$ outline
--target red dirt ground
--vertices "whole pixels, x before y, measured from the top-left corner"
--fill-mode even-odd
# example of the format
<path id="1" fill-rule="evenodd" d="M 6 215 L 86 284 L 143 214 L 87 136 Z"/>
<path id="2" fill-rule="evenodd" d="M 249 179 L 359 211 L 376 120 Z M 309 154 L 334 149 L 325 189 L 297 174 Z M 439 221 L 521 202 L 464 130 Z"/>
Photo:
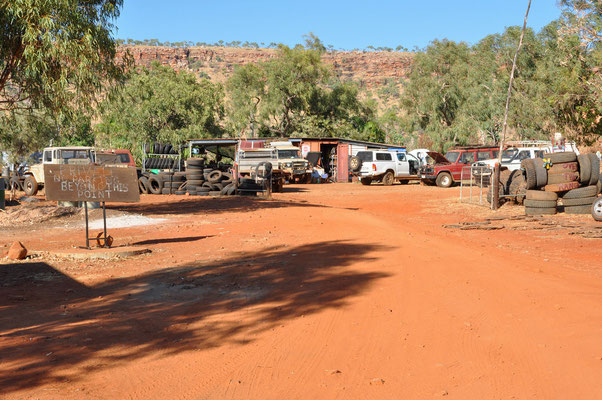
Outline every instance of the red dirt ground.
<path id="1" fill-rule="evenodd" d="M 523 209 L 507 206 L 495 213 L 483 207 L 458 203 L 459 190 L 413 185 L 386 187 L 341 184 L 288 186 L 270 201 L 253 198 L 199 198 L 176 196 L 144 196 L 140 204 L 111 206 L 111 213 L 135 213 L 167 219 L 161 224 L 110 230 L 116 244 L 149 247 L 153 253 L 115 261 L 73 261 L 44 255 L 20 262 L 0 261 L 0 397 L 8 399 L 120 399 L 420 399 L 444 396 L 457 399 L 602 399 L 602 265 L 601 226 L 589 216 L 560 215 L 529 220 L 517 219 Z M 39 223 L 0 227 L 0 247 L 19 239 L 31 251 L 65 250 L 82 245 L 83 229 L 72 227 L 80 214 Z M 504 227 L 497 230 L 459 230 L 463 223 L 482 222 L 496 216 L 487 226 Z"/>

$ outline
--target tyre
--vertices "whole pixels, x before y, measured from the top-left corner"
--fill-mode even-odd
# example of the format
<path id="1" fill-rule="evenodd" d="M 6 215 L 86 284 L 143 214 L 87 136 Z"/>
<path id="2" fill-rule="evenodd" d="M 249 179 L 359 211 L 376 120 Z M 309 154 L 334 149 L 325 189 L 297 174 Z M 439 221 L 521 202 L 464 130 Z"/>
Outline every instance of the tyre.
<path id="1" fill-rule="evenodd" d="M 536 173 L 535 166 L 533 159 L 525 159 L 521 161 L 521 166 L 524 171 L 526 186 L 527 190 L 529 190 L 537 188 L 537 177 Z"/>
<path id="2" fill-rule="evenodd" d="M 586 186 L 588 187 L 576 188 L 574 189 L 569 191 L 562 196 L 563 199 L 568 199 L 581 198 L 592 197 L 596 195 L 597 193 L 597 187 L 595 186 Z"/>
<path id="3" fill-rule="evenodd" d="M 565 206 L 564 208 L 564 212 L 568 214 L 589 214 L 591 213 L 592 205 L 581 205 L 577 206 Z"/>
<path id="4" fill-rule="evenodd" d="M 569 182 L 578 181 L 579 176 L 579 172 L 566 172 L 557 174 L 549 175 L 548 178 L 548 184 L 556 184 Z"/>
<path id="5" fill-rule="evenodd" d="M 30 175 L 27 175 L 23 183 L 23 189 L 26 195 L 28 196 L 32 196 L 36 195 L 39 189 L 39 187 L 38 183 L 34 177 Z"/>
<path id="6" fill-rule="evenodd" d="M 138 179 L 139 190 L 141 194 L 147 194 L 149 193 L 149 189 L 148 187 L 149 183 L 148 182 L 148 178 L 147 178 L 143 176 Z"/>
<path id="7" fill-rule="evenodd" d="M 349 165 L 352 172 L 359 172 L 361 169 L 362 164 L 362 160 L 358 157 L 356 156 L 354 156 L 350 158 Z"/>
<path id="8" fill-rule="evenodd" d="M 228 194 L 227 193 L 230 188 L 229 186 L 225 186 L 221 189 L 220 194 L 224 196 Z"/>
<path id="9" fill-rule="evenodd" d="M 578 160 L 580 177 L 580 183 L 583 184 L 588 185 L 590 180 L 591 172 L 591 162 L 589 156 L 586 154 L 582 154 L 578 156 Z"/>
<path id="10" fill-rule="evenodd" d="M 602 197 L 600 197 L 592 204 L 591 209 L 591 213 L 594 220 L 598 221 L 602 221 Z"/>
<path id="11" fill-rule="evenodd" d="M 552 201 L 557 202 L 555 201 L 559 198 L 558 197 L 557 193 L 553 192 L 548 192 L 537 190 L 528 190 L 526 193 L 526 199 L 533 200 L 548 201 Z"/>
<path id="12" fill-rule="evenodd" d="M 360 179 L 361 184 L 364 185 L 370 185 L 372 181 L 372 178 L 370 177 L 364 177 Z"/>
<path id="13" fill-rule="evenodd" d="M 176 195 L 185 195 L 186 193 L 186 191 L 178 190 L 173 193 Z"/>
<path id="14" fill-rule="evenodd" d="M 597 157 L 596 154 L 590 153 L 589 155 L 591 167 L 591 174 L 590 178 L 589 183 L 590 186 L 595 185 L 599 182 L 600 174 L 600 161 Z"/>
<path id="15" fill-rule="evenodd" d="M 269 162 L 260 162 L 257 166 L 257 177 L 263 179 L 269 179 L 271 178 L 272 170 L 272 164 Z M 221 175 L 219 179 L 224 179 L 224 175 L 220 171 Z M 263 169 L 261 173 L 260 172 L 260 168 L 263 167 Z M 211 179 L 211 175 L 210 173 L 210 177 Z"/>
<path id="16" fill-rule="evenodd" d="M 517 204 L 522 204 L 527 192 L 526 185 L 526 181 L 522 171 L 518 170 L 514 170 L 511 174 L 507 184 L 507 194 L 514 196 L 514 199 Z"/>
<path id="17" fill-rule="evenodd" d="M 533 161 L 535 167 L 536 177 L 536 183 L 537 187 L 542 187 L 548 184 L 548 174 L 546 168 L 545 168 L 543 159 L 539 158 L 534 158 Z"/>
<path id="18" fill-rule="evenodd" d="M 223 176 L 221 171 L 217 170 L 214 170 L 208 174 L 206 180 L 207 180 L 211 183 L 216 183 L 220 181 L 222 177 Z"/>
<path id="19" fill-rule="evenodd" d="M 190 181 L 191 180 L 200 180 L 204 181 L 204 176 L 201 174 L 192 173 L 188 174 L 187 172 L 186 179 L 186 180 Z"/>
<path id="20" fill-rule="evenodd" d="M 595 202 L 598 197 L 597 196 L 593 196 L 591 197 L 578 198 L 570 199 L 562 199 L 562 204 L 565 206 L 573 206 L 586 205 L 590 206 L 591 205 Z"/>
<path id="21" fill-rule="evenodd" d="M 205 162 L 205 160 L 201 158 L 190 158 L 186 160 L 187 166 L 193 166 L 200 167 L 204 166 Z"/>
<path id="22" fill-rule="evenodd" d="M 161 145 L 157 142 L 155 142 L 153 146 L 153 153 L 156 154 L 161 154 Z"/>
<path id="23" fill-rule="evenodd" d="M 536 208 L 555 208 L 557 204 L 556 200 L 535 200 L 525 199 L 524 202 L 525 207 Z"/>
<path id="24" fill-rule="evenodd" d="M 208 187 L 197 187 L 197 192 L 208 192 L 212 190 Z"/>
<path id="25" fill-rule="evenodd" d="M 236 187 L 232 184 L 229 188 L 227 192 L 227 195 L 235 195 L 236 193 Z"/>
<path id="26" fill-rule="evenodd" d="M 382 182 L 384 186 L 391 186 L 394 182 L 394 176 L 392 172 L 390 171 L 389 171 L 385 173 L 382 179 Z"/>
<path id="27" fill-rule="evenodd" d="M 451 176 L 448 172 L 442 172 L 437 176 L 436 181 L 436 185 L 443 188 L 448 188 L 452 186 L 453 182 L 453 180 Z"/>
<path id="28" fill-rule="evenodd" d="M 165 145 L 163 149 L 163 154 L 171 154 L 172 150 L 172 145 L 168 143 L 168 144 Z"/>
<path id="29" fill-rule="evenodd" d="M 597 186 L 597 194 L 600 194 L 602 191 L 602 181 L 600 180 L 599 180 L 596 186 Z M 602 179 L 602 174 L 601 177 Z"/>
<path id="30" fill-rule="evenodd" d="M 210 191 L 209 194 L 211 196 L 216 197 L 220 196 L 221 192 L 222 191 Z"/>
<path id="31" fill-rule="evenodd" d="M 525 207 L 525 214 L 528 215 L 532 216 L 543 215 L 553 215 L 557 213 L 556 207 L 544 208 L 529 207 Z"/>
<path id="32" fill-rule="evenodd" d="M 185 175 L 178 175 L 174 174 L 172 177 L 171 181 L 174 182 L 184 182 L 186 179 Z"/>
<path id="33" fill-rule="evenodd" d="M 205 181 L 203 180 L 193 179 L 189 179 L 191 180 L 187 180 L 188 185 L 197 186 L 202 186 Z"/>
<path id="34" fill-rule="evenodd" d="M 579 182 L 574 181 L 572 182 L 563 183 L 547 185 L 544 188 L 545 191 L 554 192 L 560 192 L 569 191 L 575 189 L 579 187 Z"/>
<path id="35" fill-rule="evenodd" d="M 212 170 L 214 169 L 209 168 L 205 168 L 204 170 L 203 168 L 203 172 L 204 178 L 207 182 L 208 180 L 209 174 L 214 171 Z"/>
<path id="36" fill-rule="evenodd" d="M 149 192 L 153 194 L 160 194 L 162 189 L 163 189 L 163 181 L 158 176 L 154 175 L 149 178 L 148 179 L 148 183 L 147 187 Z"/>
<path id="37" fill-rule="evenodd" d="M 500 181 L 499 185 L 498 200 L 498 204 L 502 204 L 504 202 L 504 198 L 501 196 L 504 196 L 505 192 L 504 186 Z M 486 199 L 489 204 L 493 203 L 492 202 L 493 196 L 493 185 L 490 185 L 488 190 L 487 192 Z"/>
<path id="38" fill-rule="evenodd" d="M 548 175 L 559 174 L 559 173 L 570 172 L 578 172 L 579 170 L 579 164 L 576 162 L 571 162 L 569 163 L 561 163 L 553 165 L 552 165 L 548 171 Z"/>
<path id="39" fill-rule="evenodd" d="M 163 188 L 161 192 L 164 195 L 168 195 L 172 193 L 172 192 L 171 188 Z"/>
<path id="40" fill-rule="evenodd" d="M 220 182 L 212 184 L 212 189 L 215 191 L 221 191 L 226 185 Z"/>
<path id="41" fill-rule="evenodd" d="M 557 153 L 551 153 L 546 155 L 546 157 L 550 160 L 552 164 L 563 163 L 573 162 L 577 161 L 577 155 L 573 152 L 559 152 Z"/>

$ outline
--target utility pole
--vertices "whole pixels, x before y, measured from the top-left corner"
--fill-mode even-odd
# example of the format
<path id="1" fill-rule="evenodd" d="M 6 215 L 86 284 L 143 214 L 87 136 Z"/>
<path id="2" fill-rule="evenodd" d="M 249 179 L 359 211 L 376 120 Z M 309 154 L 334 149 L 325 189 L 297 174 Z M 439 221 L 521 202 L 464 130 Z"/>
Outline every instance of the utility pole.
<path id="1" fill-rule="evenodd" d="M 526 28 L 527 20 L 531 4 L 531 0 L 529 0 L 524 20 L 524 22 L 518 46 L 514 55 L 506 101 L 504 119 L 503 121 L 502 132 L 498 157 L 498 161 L 495 167 L 493 179 L 493 185 L 492 208 L 496 211 L 499 207 L 499 196 L 500 174 L 500 169 L 507 128 L 507 121 L 511 96 L 512 87 L 514 79 L 514 75 L 516 67 L 517 57 L 522 44 Z"/>

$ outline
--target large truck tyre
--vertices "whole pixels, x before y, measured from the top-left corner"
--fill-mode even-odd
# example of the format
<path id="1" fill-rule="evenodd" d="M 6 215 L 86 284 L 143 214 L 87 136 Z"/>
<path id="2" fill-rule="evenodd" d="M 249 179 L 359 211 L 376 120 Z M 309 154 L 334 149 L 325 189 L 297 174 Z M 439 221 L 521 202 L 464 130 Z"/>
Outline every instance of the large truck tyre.
<path id="1" fill-rule="evenodd" d="M 39 189 L 39 186 L 37 182 L 33 176 L 29 175 L 25 178 L 23 185 L 23 188 L 26 195 L 28 196 L 32 196 L 36 195 Z"/>

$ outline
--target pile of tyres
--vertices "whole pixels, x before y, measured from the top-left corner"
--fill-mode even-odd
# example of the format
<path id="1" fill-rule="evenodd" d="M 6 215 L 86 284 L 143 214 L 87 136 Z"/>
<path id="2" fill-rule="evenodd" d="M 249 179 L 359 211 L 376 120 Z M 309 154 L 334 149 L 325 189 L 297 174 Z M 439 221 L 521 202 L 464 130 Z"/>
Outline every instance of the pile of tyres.
<path id="1" fill-rule="evenodd" d="M 173 147 L 171 144 L 165 144 L 156 142 L 153 144 L 145 144 L 145 153 L 154 155 L 144 159 L 144 167 L 147 169 L 173 169 L 178 167 L 178 158 L 173 156 L 178 154 L 178 149 Z"/>
<path id="2" fill-rule="evenodd" d="M 257 195 L 257 192 L 263 191 L 264 187 L 249 178 L 241 178 L 238 183 L 238 191 L 235 185 L 233 176 L 229 165 L 207 166 L 204 158 L 189 158 L 186 162 L 185 171 L 163 171 L 157 174 L 149 173 L 143 173 L 138 179 L 140 194 L 165 194 L 207 196 L 230 196 L 238 194 L 250 196 Z"/>
<path id="3" fill-rule="evenodd" d="M 236 188 L 233 181 L 232 173 L 228 171 L 229 167 L 215 168 L 205 167 L 205 160 L 201 158 L 189 158 L 186 163 L 186 169 L 185 173 L 186 183 L 186 191 L 192 195 L 199 195 L 203 196 L 210 195 L 214 196 L 225 195 L 236 195 Z"/>
<path id="4" fill-rule="evenodd" d="M 570 214 L 592 214 L 593 203 L 597 201 L 602 188 L 600 180 L 600 161 L 595 154 L 584 154 L 578 155 L 573 152 L 559 152 L 545 155 L 545 159 L 539 158 L 522 160 L 521 164 L 524 175 L 526 190 L 526 197 L 524 201 L 526 215 L 552 215 L 558 212 L 564 212 Z"/>

